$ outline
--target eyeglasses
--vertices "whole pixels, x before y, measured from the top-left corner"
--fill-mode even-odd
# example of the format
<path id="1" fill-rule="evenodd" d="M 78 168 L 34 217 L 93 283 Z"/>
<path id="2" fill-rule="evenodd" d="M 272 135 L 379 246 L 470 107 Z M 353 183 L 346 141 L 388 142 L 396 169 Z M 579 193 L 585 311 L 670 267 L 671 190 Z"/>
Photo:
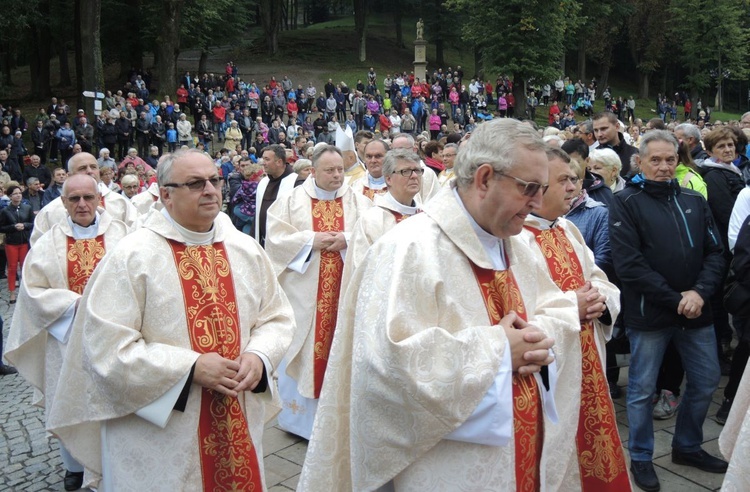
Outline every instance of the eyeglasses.
<path id="1" fill-rule="evenodd" d="M 90 194 L 92 195 L 84 195 L 80 196 L 76 195 L 65 197 L 66 200 L 70 202 L 77 203 L 82 199 L 86 202 L 93 202 L 97 199 L 96 195 Z"/>
<path id="2" fill-rule="evenodd" d="M 219 177 L 213 177 L 211 178 L 207 178 L 194 180 L 189 182 L 181 183 L 170 183 L 163 185 L 166 187 L 185 187 L 192 191 L 202 191 L 205 189 L 206 183 L 210 183 L 215 189 L 223 185 L 223 180 Z"/>
<path id="3" fill-rule="evenodd" d="M 510 178 L 516 181 L 518 185 L 520 185 L 524 187 L 522 194 L 528 197 L 534 197 L 541 190 L 543 195 L 548 188 L 549 184 L 543 184 L 536 182 L 528 182 L 519 178 L 506 174 L 497 174 L 497 176 L 502 177 Z"/>
<path id="4" fill-rule="evenodd" d="M 412 173 L 414 173 L 418 176 L 419 176 L 423 175 L 425 170 L 421 168 L 411 168 L 409 169 L 404 169 L 394 172 L 399 174 L 404 177 L 411 177 Z"/>

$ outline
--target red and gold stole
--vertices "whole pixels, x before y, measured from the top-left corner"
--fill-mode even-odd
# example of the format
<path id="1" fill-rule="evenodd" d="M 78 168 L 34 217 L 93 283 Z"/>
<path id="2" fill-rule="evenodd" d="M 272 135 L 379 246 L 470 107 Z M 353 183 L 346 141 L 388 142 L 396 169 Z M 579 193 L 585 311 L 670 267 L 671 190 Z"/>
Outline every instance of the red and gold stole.
<path id="1" fill-rule="evenodd" d="M 190 246 L 170 240 L 170 244 L 181 283 L 188 328 L 192 349 L 201 354 L 215 352 L 228 359 L 237 359 L 241 352 L 241 338 L 234 283 L 224 243 L 202 246 Z M 198 431 L 203 487 L 207 491 L 253 490 L 259 492 L 263 490 L 260 468 L 246 419 L 238 398 L 227 396 L 206 388 L 202 388 L 199 426 Z"/>
<path id="2" fill-rule="evenodd" d="M 372 189 L 364 185 L 363 190 L 363 194 L 367 197 L 372 200 L 374 200 L 374 196 L 377 194 L 379 195 L 384 194 L 387 192 L 387 187 L 385 187 L 381 189 Z"/>
<path id="3" fill-rule="evenodd" d="M 82 294 L 91 275 L 99 262 L 105 254 L 105 248 L 104 237 L 103 234 L 91 239 L 84 239 L 76 240 L 71 237 L 67 236 L 67 253 L 66 255 L 67 263 L 68 289 L 78 294 Z"/>
<path id="4" fill-rule="evenodd" d="M 608 391 L 608 385 L 595 342 L 593 322 L 586 322 L 581 325 L 580 337 L 582 357 L 582 376 L 581 395 L 578 430 L 576 440 L 582 491 L 611 491 L 630 490 L 630 483 L 621 442 L 616 424 L 615 412 Z M 525 227 L 533 233 L 545 259 L 552 279 L 562 291 L 573 291 L 584 285 L 585 281 L 582 267 L 573 247 L 562 228 L 556 227 L 545 230 Z"/>
<path id="5" fill-rule="evenodd" d="M 314 398 L 319 398 L 327 365 L 331 345 L 335 328 L 344 262 L 339 252 L 320 250 L 320 261 L 314 331 Z M 312 212 L 313 232 L 343 232 L 345 228 L 343 202 L 341 197 L 331 200 L 324 200 L 312 199 Z"/>
<path id="6" fill-rule="evenodd" d="M 101 195 L 100 201 L 100 205 L 102 208 L 106 208 L 105 205 L 105 199 L 104 195 Z"/>
<path id="7" fill-rule="evenodd" d="M 539 390 L 534 377 L 514 374 L 512 383 L 513 401 L 516 491 L 540 491 L 540 465 L 543 441 L 543 417 Z M 520 291 L 511 270 L 499 271 L 483 269 L 472 263 L 472 268 L 481 290 L 491 323 L 496 325 L 509 311 L 515 311 L 522 319 L 527 320 L 527 315 Z"/>
<path id="8" fill-rule="evenodd" d="M 412 216 L 408 215 L 405 215 L 395 211 L 388 209 L 391 212 L 395 219 L 397 224 L 406 219 Z"/>

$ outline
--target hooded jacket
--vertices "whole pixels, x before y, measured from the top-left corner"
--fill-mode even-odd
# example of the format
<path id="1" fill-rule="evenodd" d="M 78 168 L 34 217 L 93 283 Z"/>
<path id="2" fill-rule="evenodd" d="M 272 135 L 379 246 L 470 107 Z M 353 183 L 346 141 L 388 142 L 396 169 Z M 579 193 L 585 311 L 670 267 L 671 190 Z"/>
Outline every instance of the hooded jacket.
<path id="1" fill-rule="evenodd" d="M 709 299 L 722 285 L 725 266 L 722 243 L 707 202 L 699 193 L 680 187 L 677 181 L 660 182 L 645 180 L 642 175 L 636 175 L 625 189 L 614 195 L 609 217 L 610 241 L 615 270 L 622 286 L 624 325 L 635 330 L 653 331 L 669 327 L 699 328 L 711 325 L 712 319 Z M 681 292 L 695 290 L 705 302 L 701 316 L 692 320 L 676 313 L 682 297 Z"/>

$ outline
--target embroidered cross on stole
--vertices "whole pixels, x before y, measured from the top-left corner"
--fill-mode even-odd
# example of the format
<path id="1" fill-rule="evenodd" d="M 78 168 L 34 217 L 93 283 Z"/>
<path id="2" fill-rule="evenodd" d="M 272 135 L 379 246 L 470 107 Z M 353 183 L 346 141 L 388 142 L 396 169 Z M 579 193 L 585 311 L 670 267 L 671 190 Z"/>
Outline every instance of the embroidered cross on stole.
<path id="1" fill-rule="evenodd" d="M 237 359 L 241 353 L 241 340 L 237 302 L 233 279 L 224 244 L 220 243 L 204 246 L 190 246 L 170 240 L 170 244 L 180 280 L 192 349 L 201 354 L 215 352 L 228 359 Z M 238 398 L 227 396 L 206 388 L 202 388 L 198 434 L 200 450 L 203 490 L 210 491 L 262 491 L 263 487 L 259 465 L 247 422 Z"/>
<path id="2" fill-rule="evenodd" d="M 512 384 L 514 427 L 515 469 L 516 491 L 540 491 L 540 467 L 543 439 L 543 417 L 539 390 L 534 377 L 514 374 Z M 511 270 L 497 271 L 481 268 L 472 263 L 472 268 L 481 290 L 490 320 L 493 325 L 498 324 L 502 318 L 511 311 L 515 311 L 520 318 L 527 320 L 527 315 L 520 291 Z"/>
<path id="3" fill-rule="evenodd" d="M 104 236 L 100 235 L 92 239 L 84 239 L 76 240 L 71 237 L 67 236 L 67 255 L 66 253 L 67 265 L 68 289 L 78 294 L 82 294 L 89 279 L 98 264 L 105 254 L 105 249 Z"/>
<path id="4" fill-rule="evenodd" d="M 314 330 L 314 398 L 319 398 L 321 390 L 335 328 L 344 262 L 339 251 L 320 250 L 320 262 Z M 341 197 L 331 200 L 322 200 L 312 199 L 312 212 L 313 232 L 343 232 L 345 228 L 343 202 Z"/>
<path id="5" fill-rule="evenodd" d="M 588 492 L 631 490 L 631 486 L 627 470 L 622 446 L 617 427 L 614 409 L 608 390 L 608 386 L 594 338 L 594 326 L 591 321 L 581 324 L 580 338 L 582 357 L 582 379 L 579 421 L 576 439 L 582 490 Z M 533 233 L 545 259 L 552 279 L 562 291 L 573 291 L 584 285 L 585 281 L 582 267 L 573 247 L 562 228 L 556 227 L 545 230 L 525 227 Z"/>

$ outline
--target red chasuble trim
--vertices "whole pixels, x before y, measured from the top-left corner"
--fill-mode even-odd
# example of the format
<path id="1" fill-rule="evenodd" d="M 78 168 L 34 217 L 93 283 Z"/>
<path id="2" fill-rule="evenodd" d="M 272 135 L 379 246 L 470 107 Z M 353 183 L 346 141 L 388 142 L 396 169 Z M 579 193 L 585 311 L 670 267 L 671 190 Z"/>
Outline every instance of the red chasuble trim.
<path id="1" fill-rule="evenodd" d="M 67 252 L 66 256 L 67 262 L 68 289 L 78 294 L 82 294 L 89 279 L 98 263 L 105 255 L 105 249 L 104 236 L 100 235 L 95 238 L 76 240 L 71 237 L 67 236 Z"/>
<path id="2" fill-rule="evenodd" d="M 339 252 L 320 250 L 320 261 L 314 331 L 314 398 L 319 398 L 327 365 L 331 345 L 335 328 L 344 262 Z M 312 199 L 312 212 L 313 232 L 343 232 L 345 228 L 343 202 L 341 197 L 334 200 L 322 200 Z"/>
<path id="3" fill-rule="evenodd" d="M 608 390 L 608 386 L 594 338 L 594 327 L 592 321 L 581 324 L 580 338 L 582 355 L 582 379 L 579 421 L 576 439 L 582 490 L 588 492 L 631 490 L 631 486 L 626 466 L 623 449 L 617 428 L 614 409 Z M 562 291 L 573 291 L 584 285 L 585 281 L 582 267 L 573 247 L 563 230 L 557 226 L 547 230 L 540 230 L 530 227 L 525 227 L 533 233 L 545 259 L 552 279 Z"/>
<path id="4" fill-rule="evenodd" d="M 204 246 L 189 246 L 169 240 L 181 282 L 188 328 L 192 349 L 201 354 L 215 352 L 228 359 L 237 359 L 241 354 L 239 319 L 233 279 L 224 244 L 220 243 Z M 246 419 L 238 398 L 230 397 L 206 388 L 202 388 L 200 417 L 198 431 L 203 491 L 263 491 L 263 486 L 258 461 Z"/>
<path id="5" fill-rule="evenodd" d="M 543 417 L 539 390 L 534 377 L 514 374 L 512 380 L 514 427 L 515 469 L 516 491 L 540 491 L 540 468 L 543 440 Z M 472 263 L 472 268 L 479 285 L 491 323 L 495 326 L 509 311 L 515 311 L 520 318 L 527 320 L 527 315 L 520 291 L 511 270 L 499 271 L 483 269 Z"/>

